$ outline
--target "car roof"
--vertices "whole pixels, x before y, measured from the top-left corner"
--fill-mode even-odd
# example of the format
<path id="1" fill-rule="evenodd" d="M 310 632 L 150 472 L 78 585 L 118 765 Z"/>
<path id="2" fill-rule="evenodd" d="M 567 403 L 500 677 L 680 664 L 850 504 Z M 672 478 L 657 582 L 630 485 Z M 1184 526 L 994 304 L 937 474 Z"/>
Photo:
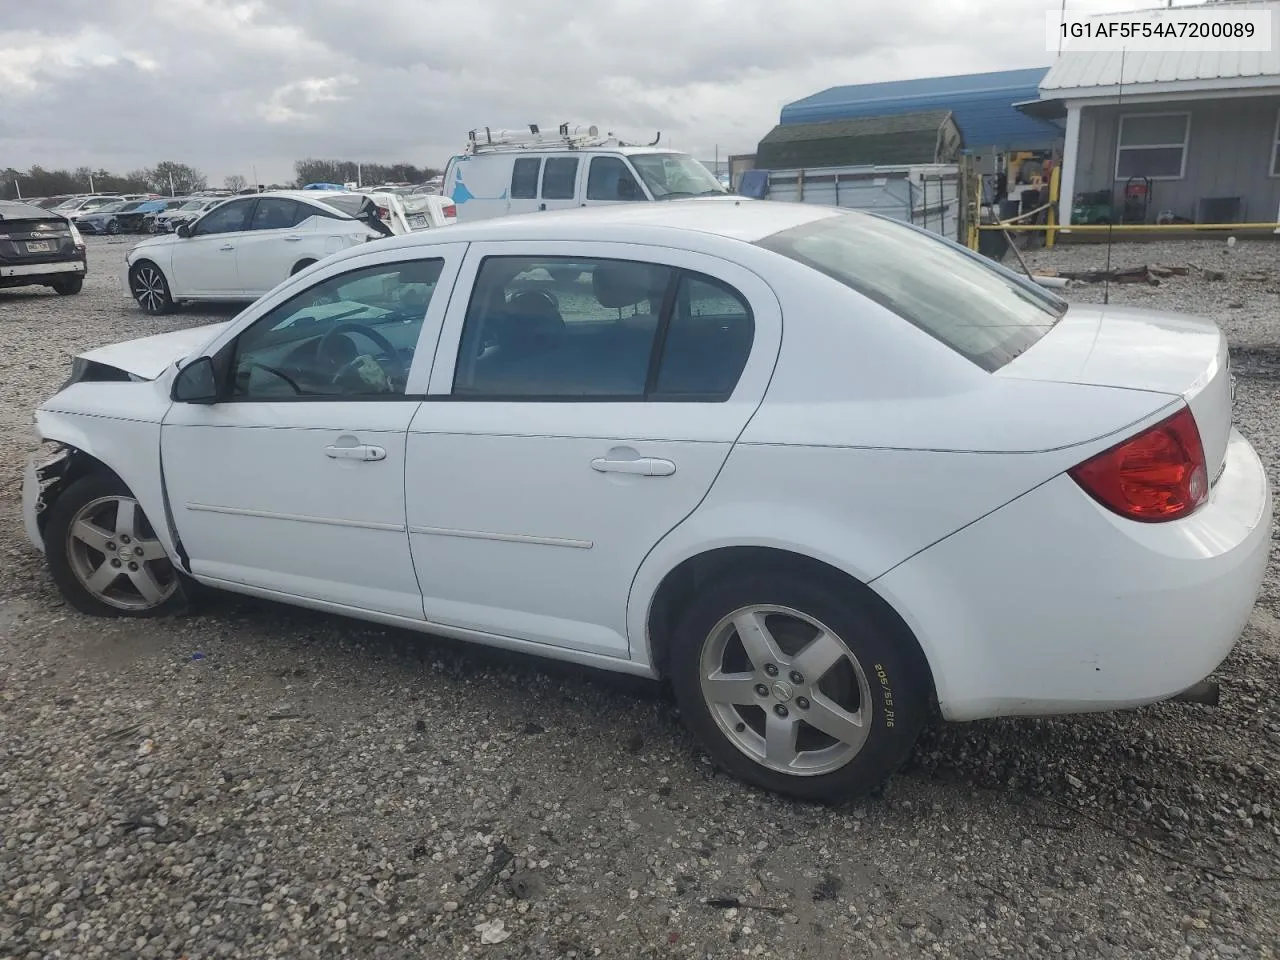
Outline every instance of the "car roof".
<path id="1" fill-rule="evenodd" d="M 659 233 L 668 233 L 674 245 L 679 245 L 679 236 L 696 233 L 752 243 L 783 230 L 831 216 L 850 215 L 850 211 L 815 205 L 751 199 L 729 195 L 715 198 L 626 203 L 497 217 L 473 222 L 458 222 L 443 230 L 425 231 L 379 241 L 384 247 L 424 245 L 447 242 L 474 242 L 510 240 L 628 240 L 627 233 L 639 230 L 652 240 Z"/>

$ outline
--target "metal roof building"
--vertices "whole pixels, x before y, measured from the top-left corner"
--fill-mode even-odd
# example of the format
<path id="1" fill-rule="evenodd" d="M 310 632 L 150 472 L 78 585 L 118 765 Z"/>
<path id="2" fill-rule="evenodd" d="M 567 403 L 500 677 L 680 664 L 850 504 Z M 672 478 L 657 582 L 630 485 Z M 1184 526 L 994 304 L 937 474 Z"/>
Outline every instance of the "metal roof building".
<path id="1" fill-rule="evenodd" d="M 1063 137 L 1060 127 L 1015 109 L 1016 102 L 1036 99 L 1048 68 L 1028 69 L 834 87 L 782 107 L 780 125 L 821 122 L 941 110 L 951 112 L 968 150 L 1048 147 Z"/>
<path id="2" fill-rule="evenodd" d="M 1280 0 L 1247 1 L 1098 16 L 1099 20 L 1115 17 L 1152 19 L 1197 10 L 1270 11 L 1273 35 L 1270 50 L 1263 52 L 1152 51 L 1098 52 L 1071 49 L 1070 42 L 1040 84 L 1039 99 L 1019 105 L 1033 116 L 1066 118 L 1061 182 L 1063 201 L 1092 196 L 1082 208 L 1110 196 L 1114 207 L 1126 185 L 1139 180 L 1150 198 L 1145 223 L 1159 216 L 1201 222 L 1269 222 L 1280 215 Z M 1074 218 L 1070 202 L 1063 202 L 1063 224 Z"/>

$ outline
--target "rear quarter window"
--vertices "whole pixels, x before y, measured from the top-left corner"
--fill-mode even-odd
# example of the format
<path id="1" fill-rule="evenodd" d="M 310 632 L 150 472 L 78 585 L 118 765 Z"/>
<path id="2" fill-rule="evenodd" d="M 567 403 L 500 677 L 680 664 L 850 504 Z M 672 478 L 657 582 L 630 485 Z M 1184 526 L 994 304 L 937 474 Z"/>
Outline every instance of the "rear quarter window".
<path id="1" fill-rule="evenodd" d="M 903 223 L 871 215 L 848 213 L 817 220 L 764 238 L 758 245 L 804 264 L 848 286 L 926 332 L 987 371 L 998 370 L 1042 338 L 1066 311 L 1067 302 L 991 261 L 941 237 Z"/>

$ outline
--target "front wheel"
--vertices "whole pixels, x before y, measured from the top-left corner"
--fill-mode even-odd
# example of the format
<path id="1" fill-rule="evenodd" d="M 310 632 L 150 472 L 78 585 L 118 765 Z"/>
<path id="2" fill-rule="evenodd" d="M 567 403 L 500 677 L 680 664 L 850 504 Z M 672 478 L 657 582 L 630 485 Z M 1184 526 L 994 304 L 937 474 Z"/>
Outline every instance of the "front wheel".
<path id="1" fill-rule="evenodd" d="M 887 626 L 855 592 L 833 589 L 786 572 L 737 575 L 714 584 L 691 603 L 676 626 L 671 655 L 671 681 L 686 724 L 721 768 L 751 784 L 800 799 L 835 802 L 875 789 L 904 763 L 929 713 L 931 682 L 913 637 Z"/>
<path id="2" fill-rule="evenodd" d="M 183 575 L 171 561 L 137 500 L 121 481 L 107 473 L 90 474 L 72 483 L 53 503 L 42 535 L 52 577 L 69 604 L 83 613 L 98 616 L 154 617 L 178 613 L 186 606 L 187 593 Z"/>
<path id="3" fill-rule="evenodd" d="M 120 224 L 115 220 L 108 221 L 106 232 L 110 235 L 118 235 L 120 232 Z"/>
<path id="4" fill-rule="evenodd" d="M 145 312 L 154 315 L 162 315 L 172 312 L 175 305 L 171 295 L 169 286 L 161 270 L 152 262 L 144 260 L 134 265 L 130 271 L 129 277 L 131 292 L 139 305 Z"/>

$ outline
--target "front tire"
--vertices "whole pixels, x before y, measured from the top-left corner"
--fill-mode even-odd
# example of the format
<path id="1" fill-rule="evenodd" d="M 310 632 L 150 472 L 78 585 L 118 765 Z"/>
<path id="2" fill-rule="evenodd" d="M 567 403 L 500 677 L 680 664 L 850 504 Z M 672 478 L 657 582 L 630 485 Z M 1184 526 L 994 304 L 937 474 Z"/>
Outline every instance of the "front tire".
<path id="1" fill-rule="evenodd" d="M 84 277 L 74 277 L 76 278 L 61 279 L 53 281 L 50 285 L 53 290 L 59 295 L 72 295 L 79 294 L 83 287 Z"/>
<path id="2" fill-rule="evenodd" d="M 685 722 L 719 767 L 739 778 L 767 790 L 805 800 L 839 802 L 876 789 L 905 762 L 929 713 L 931 683 L 914 638 L 890 627 L 852 590 L 833 588 L 793 574 L 757 572 L 729 577 L 713 584 L 690 604 L 677 623 L 671 650 L 670 677 Z"/>
<path id="3" fill-rule="evenodd" d="M 129 274 L 131 292 L 139 305 L 146 313 L 154 315 L 164 315 L 172 312 L 175 306 L 168 283 L 159 267 L 148 260 L 142 260 L 132 267 Z"/>
<path id="4" fill-rule="evenodd" d="M 189 585 L 181 571 L 173 564 L 134 496 L 119 479 L 107 473 L 94 473 L 76 480 L 53 503 L 42 535 L 51 576 L 68 603 L 82 613 L 103 617 L 153 617 L 173 615 L 186 609 Z"/>
<path id="5" fill-rule="evenodd" d="M 112 219 L 107 225 L 106 232 L 110 235 L 118 235 L 121 229 L 119 223 Z"/>

